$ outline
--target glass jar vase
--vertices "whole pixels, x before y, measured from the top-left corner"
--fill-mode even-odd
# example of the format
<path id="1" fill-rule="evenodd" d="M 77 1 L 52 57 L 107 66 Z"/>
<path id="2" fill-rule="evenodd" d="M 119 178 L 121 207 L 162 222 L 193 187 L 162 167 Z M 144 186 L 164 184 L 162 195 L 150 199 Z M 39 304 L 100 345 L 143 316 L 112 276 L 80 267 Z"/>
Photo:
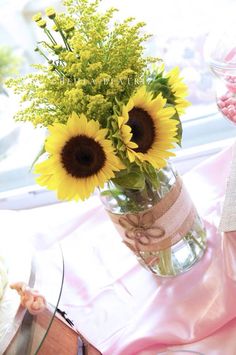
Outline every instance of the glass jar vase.
<path id="1" fill-rule="evenodd" d="M 199 216 L 181 179 L 170 164 L 163 169 L 157 171 L 158 188 L 153 186 L 146 180 L 145 187 L 141 190 L 124 189 L 110 182 L 106 186 L 101 192 L 101 199 L 111 219 L 118 230 L 124 242 L 134 253 L 141 264 L 153 273 L 160 276 L 175 276 L 189 270 L 203 255 L 206 248 L 206 232 L 201 219 Z"/>

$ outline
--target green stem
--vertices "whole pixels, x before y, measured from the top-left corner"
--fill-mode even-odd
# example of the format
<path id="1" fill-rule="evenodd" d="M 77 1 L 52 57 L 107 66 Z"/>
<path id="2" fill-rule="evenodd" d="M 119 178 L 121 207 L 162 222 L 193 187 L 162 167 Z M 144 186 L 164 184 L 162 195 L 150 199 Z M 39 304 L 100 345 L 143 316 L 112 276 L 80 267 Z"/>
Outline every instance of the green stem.
<path id="1" fill-rule="evenodd" d="M 62 78 L 66 76 L 59 70 L 55 67 L 55 70 L 58 75 Z"/>
<path id="2" fill-rule="evenodd" d="M 175 273 L 173 269 L 172 261 L 172 257 L 171 248 L 167 248 L 167 249 L 160 251 L 159 256 L 160 257 L 159 266 L 160 273 L 163 275 L 174 275 Z"/>
<path id="3" fill-rule="evenodd" d="M 58 43 L 56 41 L 50 32 L 46 27 L 44 30 L 44 31 L 48 38 L 49 38 L 53 45 L 56 45 Z"/>
<path id="4" fill-rule="evenodd" d="M 60 26 L 57 20 L 56 19 L 55 17 L 53 20 L 58 29 L 59 32 L 61 36 L 67 50 L 72 51 L 70 46 Z"/>
<path id="5" fill-rule="evenodd" d="M 124 209 L 123 202 L 118 196 L 119 195 L 115 194 L 113 189 L 112 186 L 110 188 L 110 182 L 108 182 L 109 192 L 112 196 L 117 202 L 117 203 L 120 208 L 122 213 L 126 213 L 127 211 Z"/>
<path id="6" fill-rule="evenodd" d="M 45 58 L 49 63 L 50 61 L 48 57 L 47 57 L 39 47 L 36 48 L 36 49 L 40 54 L 41 56 Z"/>
<path id="7" fill-rule="evenodd" d="M 47 47 L 51 50 L 53 51 L 53 47 L 46 42 L 45 41 L 42 41 L 38 42 L 38 44 L 42 44 Z"/>
<path id="8" fill-rule="evenodd" d="M 202 251 L 204 247 L 200 244 L 196 238 L 191 235 L 189 238 L 193 240 L 194 240 L 194 241 Z"/>
<path id="9" fill-rule="evenodd" d="M 160 199 L 158 195 L 156 190 L 153 191 L 153 188 L 151 182 L 147 179 L 145 179 L 145 185 L 147 192 L 148 197 L 152 199 L 152 203 L 155 204 L 159 201 L 160 201 Z"/>
<path id="10" fill-rule="evenodd" d="M 195 249 L 195 247 L 196 246 L 192 245 L 192 243 L 189 243 L 189 240 L 192 239 L 191 233 L 190 236 L 188 233 L 183 239 L 185 240 L 191 250 L 191 251 L 194 256 L 195 259 L 197 257 Z"/>

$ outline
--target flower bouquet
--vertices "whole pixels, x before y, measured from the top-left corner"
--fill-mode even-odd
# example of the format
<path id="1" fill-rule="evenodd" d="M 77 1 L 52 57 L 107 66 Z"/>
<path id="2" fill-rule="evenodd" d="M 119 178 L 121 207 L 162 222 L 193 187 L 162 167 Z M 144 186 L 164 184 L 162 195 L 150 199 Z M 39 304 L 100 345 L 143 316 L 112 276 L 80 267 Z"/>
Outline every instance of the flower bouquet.
<path id="1" fill-rule="evenodd" d="M 124 243 L 135 253 L 142 264 L 154 273 L 160 275 L 175 275 L 188 269 L 201 257 L 205 248 L 205 232 L 201 222 L 180 178 L 167 161 L 174 154 L 171 149 L 181 144 L 182 130 L 180 116 L 189 104 L 186 99 L 187 89 L 180 76 L 179 69 L 175 68 L 166 73 L 162 59 L 144 56 L 144 44 L 150 36 L 142 33 L 143 23 L 135 23 L 132 17 L 121 23 L 112 21 L 116 9 L 112 8 L 103 13 L 98 12 L 100 0 L 64 0 L 67 13 L 58 13 L 52 8 L 46 8 L 46 21 L 40 12 L 34 16 L 34 21 L 41 28 L 45 38 L 37 45 L 35 50 L 44 57 L 46 64 L 34 66 L 37 72 L 16 80 L 11 80 L 7 83 L 15 89 L 15 93 L 22 95 L 22 108 L 16 115 L 17 120 L 32 122 L 36 126 L 44 126 L 49 130 L 41 153 L 46 158 L 34 166 L 38 184 L 57 191 L 59 200 L 86 200 L 98 188 L 101 192 L 101 198 L 111 218 L 121 233 Z"/>

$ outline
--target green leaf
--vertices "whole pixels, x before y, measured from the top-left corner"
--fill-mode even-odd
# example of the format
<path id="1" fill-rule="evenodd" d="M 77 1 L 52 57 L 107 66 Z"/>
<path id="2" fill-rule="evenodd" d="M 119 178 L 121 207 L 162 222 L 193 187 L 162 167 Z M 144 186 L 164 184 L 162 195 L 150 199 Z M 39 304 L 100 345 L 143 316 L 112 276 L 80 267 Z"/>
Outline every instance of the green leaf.
<path id="1" fill-rule="evenodd" d="M 111 125 L 114 130 L 117 130 L 118 129 L 118 125 L 117 122 L 113 121 L 112 120 Z"/>
<path id="2" fill-rule="evenodd" d="M 117 144 L 117 149 L 120 151 L 124 152 L 126 149 L 126 148 L 123 143 L 123 142 L 119 140 Z"/>
<path id="3" fill-rule="evenodd" d="M 145 186 L 145 178 L 143 174 L 138 173 L 134 172 L 130 172 L 125 175 L 112 179 L 112 182 L 117 185 L 122 187 L 123 188 L 129 189 L 142 190 Z"/>
<path id="4" fill-rule="evenodd" d="M 42 155 L 46 152 L 44 143 L 43 146 L 41 148 L 39 152 L 32 163 L 30 167 L 29 171 L 32 171 L 34 165 L 40 157 Z"/>
<path id="5" fill-rule="evenodd" d="M 150 164 L 148 162 L 145 166 L 145 173 L 146 179 L 148 179 L 152 185 L 156 190 L 158 190 L 160 186 L 160 183 L 156 169 Z"/>
<path id="6" fill-rule="evenodd" d="M 120 132 L 118 131 L 113 134 L 112 135 L 113 138 L 117 138 L 120 139 Z"/>
<path id="7" fill-rule="evenodd" d="M 177 128 L 177 132 L 176 137 L 178 140 L 177 144 L 181 147 L 182 135 L 183 134 L 182 123 L 179 116 L 177 112 L 176 113 L 172 118 L 173 119 L 177 120 L 178 122 Z"/>

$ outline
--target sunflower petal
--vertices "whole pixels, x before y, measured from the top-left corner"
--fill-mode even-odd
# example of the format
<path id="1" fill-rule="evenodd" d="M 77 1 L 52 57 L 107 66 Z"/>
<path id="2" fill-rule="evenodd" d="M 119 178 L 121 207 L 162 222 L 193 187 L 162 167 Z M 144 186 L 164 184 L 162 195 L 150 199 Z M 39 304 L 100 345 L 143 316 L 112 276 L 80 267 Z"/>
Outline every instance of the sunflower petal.
<path id="1" fill-rule="evenodd" d="M 38 183 L 52 190 L 56 190 L 59 199 L 66 200 L 83 200 L 89 197 L 96 187 L 103 187 L 104 183 L 115 176 L 115 172 L 125 168 L 123 164 L 117 156 L 111 141 L 105 138 L 108 131 L 107 129 L 100 129 L 99 122 L 92 120 L 88 121 L 85 115 L 78 115 L 74 112 L 69 118 L 66 124 L 56 124 L 50 127 L 49 134 L 46 145 L 46 151 L 50 154 L 49 158 L 42 162 L 35 165 L 34 173 L 41 175 L 37 177 Z"/>

